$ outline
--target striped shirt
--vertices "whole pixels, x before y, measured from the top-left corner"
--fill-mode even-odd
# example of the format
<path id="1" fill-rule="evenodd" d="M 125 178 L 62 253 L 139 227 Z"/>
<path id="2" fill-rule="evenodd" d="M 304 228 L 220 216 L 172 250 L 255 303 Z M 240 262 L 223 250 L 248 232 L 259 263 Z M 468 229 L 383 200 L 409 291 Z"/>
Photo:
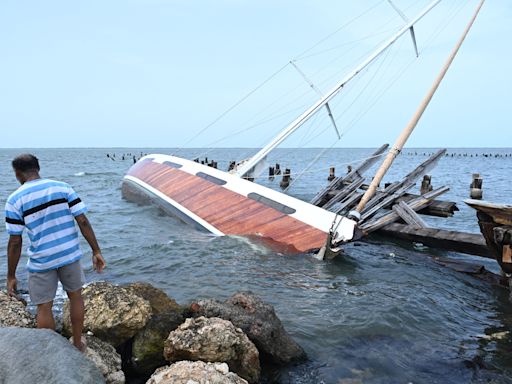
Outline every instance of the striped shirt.
<path id="1" fill-rule="evenodd" d="M 29 257 L 27 267 L 30 272 L 43 272 L 64 266 L 80 259 L 82 255 L 79 244 L 78 232 L 74 221 L 75 217 L 87 211 L 85 206 L 76 193 L 67 183 L 46 179 L 36 179 L 25 183 L 9 196 L 5 208 L 6 228 L 9 235 L 21 235 L 26 227 L 30 243 L 27 253 Z"/>

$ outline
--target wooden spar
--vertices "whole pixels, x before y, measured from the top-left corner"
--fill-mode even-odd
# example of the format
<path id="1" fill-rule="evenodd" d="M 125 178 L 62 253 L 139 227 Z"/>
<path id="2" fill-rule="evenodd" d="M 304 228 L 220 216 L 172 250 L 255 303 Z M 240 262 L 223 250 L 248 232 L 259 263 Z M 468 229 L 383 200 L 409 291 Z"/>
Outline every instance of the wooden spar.
<path id="1" fill-rule="evenodd" d="M 388 154 L 375 176 L 372 182 L 356 208 L 356 216 L 362 212 L 368 202 L 374 195 L 382 179 L 392 164 L 397 155 L 400 153 L 407 140 L 413 131 L 427 107 L 449 68 L 471 28 L 485 0 L 481 0 L 473 16 L 442 69 L 414 115 L 409 123 L 405 128 Z"/>
<path id="2" fill-rule="evenodd" d="M 311 204 L 319 206 L 323 206 L 328 198 L 329 191 L 342 187 L 344 183 L 353 181 L 354 176 L 362 176 L 362 174 L 377 162 L 379 158 L 389 146 L 388 144 L 384 144 L 368 158 L 362 163 L 357 167 L 344 176 L 337 177 L 329 183 L 329 184 L 325 189 L 321 191 L 311 200 Z"/>

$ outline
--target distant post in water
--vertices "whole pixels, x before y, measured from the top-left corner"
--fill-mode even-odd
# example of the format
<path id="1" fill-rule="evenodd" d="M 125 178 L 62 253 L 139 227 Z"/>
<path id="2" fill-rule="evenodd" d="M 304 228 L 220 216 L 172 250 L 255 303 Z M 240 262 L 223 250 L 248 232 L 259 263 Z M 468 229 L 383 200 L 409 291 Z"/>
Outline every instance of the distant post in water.
<path id="1" fill-rule="evenodd" d="M 420 194 L 422 195 L 429 192 L 433 190 L 433 188 L 431 184 L 431 175 L 424 175 L 423 178 L 420 189 Z"/>
<path id="2" fill-rule="evenodd" d="M 283 175 L 282 179 L 280 183 L 280 187 L 283 189 L 285 189 L 289 186 L 291 177 L 291 170 L 287 168 L 286 168 L 283 174 Z"/>
<path id="3" fill-rule="evenodd" d="M 478 173 L 476 173 L 472 175 L 472 182 L 470 186 L 470 198 L 480 200 L 483 198 L 483 190 L 482 188 L 483 180 Z"/>
<path id="4" fill-rule="evenodd" d="M 280 164 L 278 163 L 276 163 L 275 168 L 275 175 L 280 175 L 281 173 Z"/>
<path id="5" fill-rule="evenodd" d="M 327 179 L 329 181 L 331 181 L 335 179 L 335 167 L 330 167 L 329 171 L 329 175 Z"/>
<path id="6" fill-rule="evenodd" d="M 274 179 L 275 172 L 275 168 L 271 166 L 269 168 L 269 179 L 272 180 Z"/>

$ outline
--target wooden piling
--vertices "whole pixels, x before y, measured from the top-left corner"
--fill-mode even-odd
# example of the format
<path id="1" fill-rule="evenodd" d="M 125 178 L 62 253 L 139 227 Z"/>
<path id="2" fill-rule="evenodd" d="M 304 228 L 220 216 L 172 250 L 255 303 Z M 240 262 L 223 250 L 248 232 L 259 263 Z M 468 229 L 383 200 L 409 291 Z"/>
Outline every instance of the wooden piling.
<path id="1" fill-rule="evenodd" d="M 290 178 L 291 173 L 290 169 L 286 168 L 283 174 L 283 175 L 282 179 L 280 183 L 280 187 L 283 189 L 285 189 L 289 186 L 291 177 Z"/>
<path id="2" fill-rule="evenodd" d="M 327 179 L 329 181 L 331 181 L 335 179 L 335 167 L 330 167 L 329 171 L 329 175 Z"/>
<path id="3" fill-rule="evenodd" d="M 483 197 L 483 190 L 482 188 L 483 180 L 478 173 L 476 173 L 472 175 L 472 181 L 470 185 L 470 198 L 478 200 L 481 200 Z"/>
<path id="4" fill-rule="evenodd" d="M 420 189 L 420 194 L 422 195 L 428 192 L 432 191 L 433 188 L 431 184 L 431 175 L 424 175 L 423 178 Z"/>

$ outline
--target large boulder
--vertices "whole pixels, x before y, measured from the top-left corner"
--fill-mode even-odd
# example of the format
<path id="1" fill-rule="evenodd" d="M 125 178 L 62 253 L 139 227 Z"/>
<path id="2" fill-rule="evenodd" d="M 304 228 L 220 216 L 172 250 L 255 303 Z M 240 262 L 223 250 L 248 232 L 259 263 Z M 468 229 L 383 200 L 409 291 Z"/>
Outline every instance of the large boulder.
<path id="1" fill-rule="evenodd" d="M 218 318 L 199 317 L 195 319 L 189 318 L 175 330 L 171 332 L 164 344 L 164 357 L 171 362 L 186 360 L 213 362 L 226 362 L 231 370 L 251 383 L 258 382 L 260 373 L 259 354 L 255 346 L 241 330 L 228 321 Z"/>
<path id="2" fill-rule="evenodd" d="M 293 361 L 305 358 L 305 352 L 289 335 L 284 328 L 271 305 L 263 302 L 259 297 L 250 292 L 239 292 L 224 302 L 210 299 L 206 300 L 201 300 L 189 306 L 195 316 L 218 317 L 230 321 L 237 327 L 241 328 L 258 349 L 262 359 L 277 364 L 287 364 Z"/>
<path id="3" fill-rule="evenodd" d="M 34 316 L 26 310 L 26 304 L 15 298 L 8 295 L 4 292 L 0 291 L 0 327 L 13 327 L 34 328 L 36 325 Z"/>
<path id="4" fill-rule="evenodd" d="M 128 289 L 105 282 L 97 282 L 89 285 L 83 291 L 83 296 L 85 308 L 84 331 L 90 331 L 99 338 L 117 347 L 129 340 L 145 327 L 152 314 L 152 311 L 150 303 Z M 71 335 L 71 327 L 69 307 L 69 301 L 66 301 L 63 310 L 63 333 L 67 335 Z"/>
<path id="5" fill-rule="evenodd" d="M 184 322 L 185 318 L 182 309 L 162 313 L 155 315 L 150 319 L 145 328 L 138 333 L 133 339 L 132 348 L 131 364 L 133 369 L 139 374 L 144 375 L 149 375 L 154 372 L 156 368 L 166 365 L 166 361 L 163 356 L 164 346 L 164 342 L 168 337 L 170 332 L 174 330 Z"/>
<path id="6" fill-rule="evenodd" d="M 121 357 L 117 352 L 113 346 L 93 336 L 85 335 L 87 347 L 85 351 L 84 355 L 98 367 L 104 377 L 107 384 L 125 384 L 125 376 L 120 364 L 122 364 Z"/>
<path id="7" fill-rule="evenodd" d="M 0 383 L 5 384 L 34 383 L 57 384 L 92 384 L 105 383 L 103 376 L 97 367 L 63 337 L 52 331 L 44 329 L 9 328 L 0 328 Z"/>
<path id="8" fill-rule="evenodd" d="M 187 361 L 180 361 L 168 367 L 161 368 L 153 374 L 146 384 L 247 384 L 247 381 L 241 378 L 237 375 L 229 371 L 227 364 L 223 363 L 207 363 L 200 361 L 195 362 Z"/>
<path id="9" fill-rule="evenodd" d="M 152 313 L 156 315 L 180 310 L 181 308 L 179 304 L 174 300 L 169 297 L 165 292 L 160 289 L 156 288 L 149 283 L 141 282 L 137 282 L 135 283 L 128 284 L 121 286 L 124 288 L 144 299 L 149 302 L 152 309 Z"/>

